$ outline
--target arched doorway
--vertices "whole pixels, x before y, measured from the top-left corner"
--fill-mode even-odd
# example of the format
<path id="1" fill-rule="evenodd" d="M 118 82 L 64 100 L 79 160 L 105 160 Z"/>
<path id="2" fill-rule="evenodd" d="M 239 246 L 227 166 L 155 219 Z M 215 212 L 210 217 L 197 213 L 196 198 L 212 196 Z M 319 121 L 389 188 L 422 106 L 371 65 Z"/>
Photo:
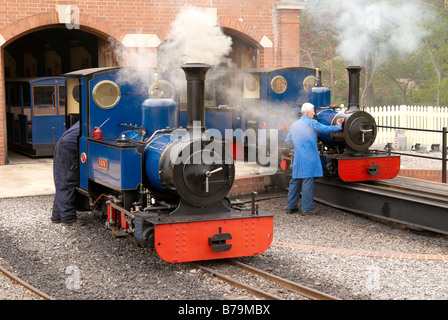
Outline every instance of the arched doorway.
<path id="1" fill-rule="evenodd" d="M 259 66 L 259 50 L 258 46 L 251 42 L 234 34 L 229 30 L 225 30 L 226 34 L 232 38 L 232 50 L 229 56 L 232 62 L 232 66 L 225 75 L 218 80 L 218 85 L 228 89 L 219 91 L 226 96 L 216 97 L 223 104 L 231 106 L 241 105 L 242 99 L 242 83 L 243 79 L 242 75 L 242 71 L 249 69 L 255 68 Z"/>
<path id="2" fill-rule="evenodd" d="M 75 70 L 94 67 L 116 65 L 116 60 L 111 49 L 108 50 L 108 43 L 106 39 L 80 29 L 68 29 L 63 25 L 57 25 L 38 30 L 27 34 L 19 38 L 4 47 L 4 63 L 5 79 L 19 77 L 33 77 L 56 76 Z"/>
<path id="3" fill-rule="evenodd" d="M 37 83 L 35 78 L 55 78 L 61 76 L 65 73 L 81 69 L 117 65 L 117 59 L 109 42 L 107 36 L 97 31 L 86 28 L 68 29 L 63 23 L 35 28 L 32 32 L 28 31 L 17 37 L 2 48 L 3 54 L 3 68 L 4 80 L 2 84 L 5 97 L 5 105 L 6 125 L 5 136 L 7 136 L 7 159 L 12 151 L 22 153 L 32 157 L 51 156 L 54 145 L 65 130 L 65 93 L 63 80 L 53 80 L 57 83 L 41 82 Z M 39 105 L 39 110 L 34 111 L 34 104 Z"/>

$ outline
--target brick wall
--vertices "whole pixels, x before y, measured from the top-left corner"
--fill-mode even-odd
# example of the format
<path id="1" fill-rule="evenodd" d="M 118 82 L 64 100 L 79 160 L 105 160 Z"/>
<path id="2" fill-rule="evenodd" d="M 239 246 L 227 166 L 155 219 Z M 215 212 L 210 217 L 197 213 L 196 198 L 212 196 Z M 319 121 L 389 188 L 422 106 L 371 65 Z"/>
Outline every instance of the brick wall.
<path id="1" fill-rule="evenodd" d="M 234 197 L 246 195 L 250 195 L 252 191 L 261 192 L 265 191 L 265 177 L 261 175 L 254 175 L 250 176 L 239 177 L 235 178 L 233 186 L 228 195 L 230 197 Z"/>
<path id="2" fill-rule="evenodd" d="M 438 182 L 442 182 L 442 172 L 441 170 L 437 170 L 413 169 L 401 169 L 399 173 L 400 176 L 410 177 L 413 178 Z M 447 173 L 448 175 L 448 170 Z"/>
<path id="3" fill-rule="evenodd" d="M 3 81 L 4 77 L 3 58 L 3 50 L 0 49 L 0 105 L 0 165 L 4 165 L 6 162 L 6 147 L 7 143 L 6 128 L 6 113 L 4 109 L 4 104 L 5 102 Z"/>
<path id="4" fill-rule="evenodd" d="M 219 24 L 225 31 L 246 41 L 257 47 L 259 51 L 258 62 L 259 67 L 279 67 L 295 65 L 299 65 L 299 56 L 298 17 L 300 10 L 304 6 L 302 1 L 263 0 L 156 0 L 125 0 L 121 1 L 111 0 L 98 1 L 92 0 L 69 1 L 65 0 L 3 0 L 0 9 L 0 57 L 2 56 L 3 48 L 15 40 L 28 33 L 66 23 L 61 17 L 61 6 L 72 5 L 71 9 L 79 9 L 78 21 L 81 30 L 94 34 L 106 41 L 110 37 L 121 42 L 127 34 L 146 34 L 157 35 L 160 41 L 164 41 L 169 31 L 169 26 L 180 10 L 184 4 L 207 8 L 216 9 Z M 0 60 L 0 166 L 6 163 L 6 149 L 5 145 L 6 133 L 3 86 L 3 72 L 4 68 L 3 59 Z"/>
<path id="5" fill-rule="evenodd" d="M 233 186 L 228 195 L 231 198 L 235 198 L 241 196 L 245 196 L 250 195 L 254 191 L 260 194 L 273 191 L 274 190 L 280 190 L 284 191 L 284 188 L 288 186 L 290 181 L 290 176 L 286 175 L 279 173 L 281 174 L 267 175 L 254 175 L 238 177 L 235 178 Z"/>
<path id="6" fill-rule="evenodd" d="M 300 38 L 300 24 L 299 17 L 298 13 L 293 10 L 290 10 L 283 6 L 278 6 L 277 8 L 278 22 L 279 34 L 283 35 L 279 38 L 279 49 L 276 53 L 276 60 L 280 61 L 283 66 L 287 67 L 291 66 L 296 66 L 300 64 L 300 54 L 299 41 L 296 40 Z"/>

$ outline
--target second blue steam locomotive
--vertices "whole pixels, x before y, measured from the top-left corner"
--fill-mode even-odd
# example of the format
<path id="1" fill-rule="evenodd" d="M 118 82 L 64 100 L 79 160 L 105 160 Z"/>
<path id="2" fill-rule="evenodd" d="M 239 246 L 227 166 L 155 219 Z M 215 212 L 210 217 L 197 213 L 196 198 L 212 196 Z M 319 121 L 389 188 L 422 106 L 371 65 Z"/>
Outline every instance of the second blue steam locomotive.
<path id="1" fill-rule="evenodd" d="M 342 131 L 330 134 L 319 136 L 319 147 L 322 164 L 325 175 L 331 177 L 337 177 L 347 182 L 391 179 L 398 175 L 400 168 L 400 157 L 383 154 L 369 149 L 375 141 L 377 133 L 377 126 L 373 117 L 368 113 L 363 111 L 359 103 L 360 85 L 359 87 L 361 67 L 347 67 L 349 82 L 347 108 L 333 107 L 331 103 L 331 96 L 330 89 L 322 86 L 320 72 L 304 68 L 287 68 L 247 70 L 244 77 L 243 94 L 243 108 L 237 114 L 242 121 L 234 124 L 234 128 L 240 126 L 245 130 L 252 130 L 258 134 L 261 130 L 265 132 L 267 139 L 252 140 L 244 139 L 237 140 L 235 149 L 245 147 L 244 154 L 250 154 L 250 149 L 255 149 L 259 158 L 268 156 L 272 159 L 277 157 L 280 170 L 287 173 L 291 167 L 293 155 L 293 151 L 286 146 L 285 139 L 291 125 L 300 115 L 301 105 L 306 102 L 312 103 L 315 107 L 315 118 L 320 122 L 326 125 L 335 124 L 337 119 L 342 118 L 344 122 Z M 275 132 L 278 142 L 275 148 L 271 148 L 269 132 Z"/>

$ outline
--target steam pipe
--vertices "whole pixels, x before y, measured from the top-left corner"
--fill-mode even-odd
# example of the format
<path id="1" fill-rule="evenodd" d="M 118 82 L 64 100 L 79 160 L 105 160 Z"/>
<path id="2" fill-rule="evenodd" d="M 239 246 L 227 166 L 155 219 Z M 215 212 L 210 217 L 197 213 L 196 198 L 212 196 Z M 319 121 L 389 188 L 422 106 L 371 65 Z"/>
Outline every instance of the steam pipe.
<path id="1" fill-rule="evenodd" d="M 359 92 L 360 84 L 360 73 L 362 69 L 361 67 L 357 66 L 352 66 L 346 68 L 348 72 L 349 78 L 348 107 L 347 112 L 351 112 L 358 111 L 360 106 Z"/>
<path id="2" fill-rule="evenodd" d="M 201 132 L 205 131 L 205 76 L 210 67 L 209 65 L 197 63 L 187 63 L 181 67 L 184 71 L 186 75 L 187 85 L 187 130 L 191 135 L 193 131 L 193 125 L 194 121 L 200 121 L 201 125 Z"/>

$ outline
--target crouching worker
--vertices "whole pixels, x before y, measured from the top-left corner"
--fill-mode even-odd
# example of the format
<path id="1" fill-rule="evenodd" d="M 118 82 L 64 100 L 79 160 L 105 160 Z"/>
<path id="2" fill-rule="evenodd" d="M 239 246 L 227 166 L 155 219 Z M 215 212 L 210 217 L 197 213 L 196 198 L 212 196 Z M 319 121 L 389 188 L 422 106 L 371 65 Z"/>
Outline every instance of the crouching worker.
<path id="1" fill-rule="evenodd" d="M 82 223 L 77 219 L 76 204 L 76 189 L 78 177 L 78 163 L 77 138 L 79 135 L 79 120 L 63 134 L 57 143 L 55 147 L 53 165 L 53 173 L 55 188 L 56 189 L 53 206 L 51 221 L 54 223 L 61 223 L 65 225 L 76 225 Z"/>

